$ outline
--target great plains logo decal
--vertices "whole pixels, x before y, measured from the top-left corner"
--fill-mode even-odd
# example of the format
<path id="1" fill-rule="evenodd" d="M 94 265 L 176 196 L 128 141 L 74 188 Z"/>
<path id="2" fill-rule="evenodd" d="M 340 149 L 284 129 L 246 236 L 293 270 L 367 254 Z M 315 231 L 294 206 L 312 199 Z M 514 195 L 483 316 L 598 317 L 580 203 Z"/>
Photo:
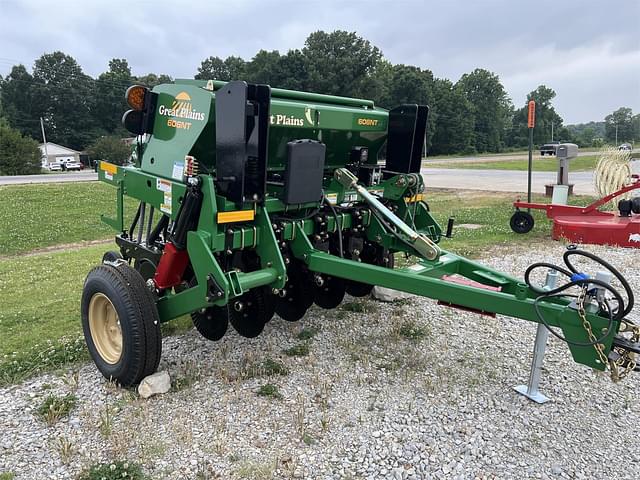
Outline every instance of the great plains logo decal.
<path id="1" fill-rule="evenodd" d="M 305 126 L 305 120 L 310 125 L 314 125 L 312 118 L 311 108 L 305 106 L 304 118 L 298 117 L 294 115 L 276 114 L 270 114 L 270 124 L 278 126 L 288 126 L 301 127 Z"/>
<path id="2" fill-rule="evenodd" d="M 160 105 L 158 112 L 159 115 L 171 117 L 167 119 L 167 126 L 174 128 L 189 130 L 192 124 L 189 120 L 204 121 L 205 119 L 205 114 L 194 109 L 191 102 L 191 97 L 184 91 L 177 94 L 170 108 L 169 108 L 164 105 Z"/>

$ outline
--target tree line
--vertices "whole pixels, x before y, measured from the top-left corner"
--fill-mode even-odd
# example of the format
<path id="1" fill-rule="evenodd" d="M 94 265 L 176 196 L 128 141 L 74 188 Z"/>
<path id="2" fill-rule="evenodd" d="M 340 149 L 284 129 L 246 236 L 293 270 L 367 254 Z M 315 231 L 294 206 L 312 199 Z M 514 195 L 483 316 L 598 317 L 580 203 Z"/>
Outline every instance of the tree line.
<path id="1" fill-rule="evenodd" d="M 430 155 L 461 153 L 499 152 L 526 146 L 528 141 L 526 121 L 528 100 L 536 100 L 536 125 L 533 142 L 540 144 L 551 140 L 552 127 L 555 139 L 575 142 L 592 147 L 596 141 L 613 142 L 617 130 L 618 142 L 640 140 L 640 116 L 627 108 L 621 108 L 605 118 L 603 138 L 598 129 L 587 126 L 579 129 L 564 127 L 562 117 L 554 110 L 555 91 L 544 85 L 538 86 L 515 106 L 495 73 L 479 68 L 465 74 L 455 82 L 434 76 L 430 70 L 403 64 L 393 64 L 385 59 L 380 49 L 352 31 L 315 31 L 308 36 L 302 48 L 286 52 L 260 50 L 250 61 L 234 56 L 223 58 L 211 56 L 203 60 L 194 75 L 197 79 L 242 80 L 290 89 L 371 99 L 379 106 L 390 108 L 403 103 L 422 103 L 431 106 L 426 146 Z M 173 80 L 165 74 L 133 75 L 127 60 L 113 58 L 108 65 L 108 70 L 93 78 L 85 73 L 73 57 L 59 51 L 44 54 L 36 60 L 30 73 L 24 65 L 15 65 L 5 78 L 0 77 L 0 117 L 4 117 L 6 124 L 28 137 L 40 139 L 40 117 L 44 120 L 48 140 L 79 150 L 87 149 L 99 138 L 127 136 L 119 121 L 126 108 L 123 93 L 130 84 L 137 83 L 151 87 Z"/>

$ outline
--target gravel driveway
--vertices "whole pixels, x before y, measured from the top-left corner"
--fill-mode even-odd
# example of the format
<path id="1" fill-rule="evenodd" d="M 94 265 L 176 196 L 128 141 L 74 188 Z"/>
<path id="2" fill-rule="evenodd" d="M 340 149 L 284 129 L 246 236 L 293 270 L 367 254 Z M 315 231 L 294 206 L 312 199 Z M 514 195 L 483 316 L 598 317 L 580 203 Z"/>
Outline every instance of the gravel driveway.
<path id="1" fill-rule="evenodd" d="M 313 307 L 301 323 L 290 324 L 275 317 L 259 338 L 247 341 L 231 331 L 220 343 L 207 342 L 194 331 L 165 339 L 161 369 L 169 370 L 176 387 L 168 394 L 146 400 L 106 382 L 91 364 L 64 375 L 46 375 L 0 390 L 0 472 L 12 471 L 18 479 L 72 479 L 80 470 L 98 461 L 129 460 L 141 463 L 152 479 L 302 478 L 327 479 L 517 478 L 634 479 L 640 478 L 638 375 L 617 384 L 573 362 L 565 345 L 551 337 L 540 389 L 554 401 L 540 406 L 513 392 L 513 385 L 526 382 L 536 325 L 504 317 L 490 318 L 440 307 L 428 299 L 416 298 L 393 304 L 347 299 L 339 310 L 326 311 Z M 558 244 L 524 252 L 497 251 L 485 263 L 520 276 L 529 263 L 545 260 L 558 263 L 564 248 Z M 46 395 L 76 394 L 78 401 L 69 416 L 49 427 L 34 414 Z M 588 247 L 622 269 L 639 293 L 640 276 L 634 263 L 637 251 Z M 297 337 L 302 328 L 317 330 L 307 356 L 287 356 L 283 351 L 302 342 Z M 266 383 L 277 386 L 276 396 L 258 396 L 257 391 Z"/>

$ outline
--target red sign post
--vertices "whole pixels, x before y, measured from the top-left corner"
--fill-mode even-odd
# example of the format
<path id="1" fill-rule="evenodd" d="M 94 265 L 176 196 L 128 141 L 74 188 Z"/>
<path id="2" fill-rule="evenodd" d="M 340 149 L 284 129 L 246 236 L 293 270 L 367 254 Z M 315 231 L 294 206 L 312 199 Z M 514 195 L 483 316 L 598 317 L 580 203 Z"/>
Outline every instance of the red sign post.
<path id="1" fill-rule="evenodd" d="M 528 103 L 528 118 L 529 140 L 528 172 L 528 202 L 531 203 L 532 176 L 532 161 L 533 139 L 533 131 L 535 124 L 535 101 L 531 99 Z"/>

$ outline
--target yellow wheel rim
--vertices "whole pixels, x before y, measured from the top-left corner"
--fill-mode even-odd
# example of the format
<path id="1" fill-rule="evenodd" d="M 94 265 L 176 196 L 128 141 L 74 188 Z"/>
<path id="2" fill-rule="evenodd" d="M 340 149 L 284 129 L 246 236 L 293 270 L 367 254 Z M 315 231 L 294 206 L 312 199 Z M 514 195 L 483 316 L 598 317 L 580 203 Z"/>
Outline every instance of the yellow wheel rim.
<path id="1" fill-rule="evenodd" d="M 102 359 L 109 364 L 114 364 L 118 362 L 122 353 L 122 332 L 118 315 L 112 303 L 107 296 L 102 293 L 95 293 L 91 299 L 89 306 L 88 313 L 89 327 L 93 343 Z"/>

